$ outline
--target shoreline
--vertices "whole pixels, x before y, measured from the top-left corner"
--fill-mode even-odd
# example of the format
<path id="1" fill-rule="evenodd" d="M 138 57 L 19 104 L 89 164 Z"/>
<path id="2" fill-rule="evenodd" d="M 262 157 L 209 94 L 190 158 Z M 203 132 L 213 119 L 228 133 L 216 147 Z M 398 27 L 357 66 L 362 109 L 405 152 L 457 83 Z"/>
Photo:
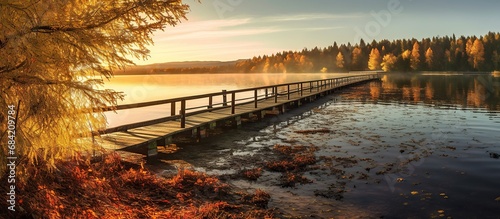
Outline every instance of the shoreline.
<path id="1" fill-rule="evenodd" d="M 481 74 L 500 74 L 500 71 L 413 71 L 409 72 L 393 71 L 386 72 L 382 71 L 370 71 L 356 71 L 334 72 L 301 72 L 269 73 L 256 73 L 234 72 L 215 72 L 209 73 L 211 72 L 197 73 L 143 73 L 145 74 L 137 73 L 125 74 L 121 73 L 117 74 L 116 72 L 112 77 L 121 76 L 150 76 L 173 75 L 195 75 L 200 74 L 198 75 L 217 74 L 248 74 L 254 75 L 277 74 L 338 74 L 361 73 L 369 73 L 371 72 L 381 74 L 385 73 L 396 74 L 400 74 L 398 73 L 405 74 L 445 74 L 449 73 L 458 74 L 468 75 Z"/>

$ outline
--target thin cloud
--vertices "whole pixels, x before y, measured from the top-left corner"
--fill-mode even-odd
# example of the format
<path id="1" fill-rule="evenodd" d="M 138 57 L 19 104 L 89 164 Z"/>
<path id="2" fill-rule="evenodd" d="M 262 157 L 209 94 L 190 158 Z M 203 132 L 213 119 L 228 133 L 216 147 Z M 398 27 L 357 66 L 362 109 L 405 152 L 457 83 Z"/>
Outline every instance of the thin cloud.
<path id="1" fill-rule="evenodd" d="M 190 21 L 182 23 L 174 28 L 168 28 L 163 32 L 155 32 L 153 39 L 155 46 L 150 47 L 152 59 L 180 60 L 205 60 L 215 56 L 219 59 L 229 60 L 239 58 L 246 58 L 256 55 L 266 53 L 272 53 L 286 48 L 271 48 L 280 43 L 263 43 L 258 40 L 264 36 L 268 39 L 278 39 L 284 36 L 308 32 L 312 34 L 329 34 L 331 30 L 346 28 L 341 26 L 329 26 L 329 19 L 338 19 L 348 17 L 348 15 L 314 14 L 301 14 L 303 15 L 266 17 L 260 18 L 246 18 L 220 19 L 200 21 Z M 305 21 L 308 20 L 313 21 L 306 25 L 304 23 L 284 22 L 287 21 Z"/>
<path id="2" fill-rule="evenodd" d="M 180 35 L 193 32 L 200 31 L 217 30 L 223 28 L 228 28 L 241 26 L 250 23 L 251 18 L 246 18 L 242 19 L 235 19 L 213 20 L 189 22 L 182 23 L 173 28 L 167 28 L 165 32 L 169 35 Z M 162 33 L 161 31 L 157 33 Z"/>
<path id="3" fill-rule="evenodd" d="M 342 29 L 347 27 L 339 26 L 337 27 L 318 27 L 302 28 L 291 28 L 286 31 L 322 31 L 329 30 Z"/>
<path id="4" fill-rule="evenodd" d="M 298 21 L 322 20 L 333 20 L 342 19 L 359 18 L 367 16 L 362 14 L 357 13 L 349 14 L 331 14 L 319 13 L 317 14 L 307 14 L 289 15 L 285 15 L 275 16 L 265 17 L 261 18 L 262 21 L 267 22 L 279 22 Z"/>
<path id="5" fill-rule="evenodd" d="M 271 28 L 254 28 L 252 29 L 247 29 L 225 30 L 210 30 L 200 31 L 186 32 L 183 34 L 171 35 L 167 33 L 165 34 L 158 34 L 155 38 L 155 42 L 173 41 L 180 40 L 191 40 L 195 39 L 206 40 L 210 38 L 218 38 L 216 39 L 244 36 L 265 34 L 279 32 L 285 31 L 283 30 Z"/>
<path id="6" fill-rule="evenodd" d="M 179 26 L 172 29 L 168 29 L 164 32 L 159 32 L 155 33 L 155 42 L 159 43 L 167 41 L 190 40 L 206 40 L 210 38 L 215 38 L 219 39 L 226 38 L 232 38 L 242 36 L 260 35 L 273 33 L 295 31 L 318 31 L 339 29 L 344 27 L 306 27 L 302 28 L 298 27 L 292 27 L 283 25 L 279 26 L 273 25 L 274 26 L 255 25 L 260 21 L 258 21 L 247 18 L 245 19 L 238 19 L 216 20 L 192 22 L 183 26 Z"/>

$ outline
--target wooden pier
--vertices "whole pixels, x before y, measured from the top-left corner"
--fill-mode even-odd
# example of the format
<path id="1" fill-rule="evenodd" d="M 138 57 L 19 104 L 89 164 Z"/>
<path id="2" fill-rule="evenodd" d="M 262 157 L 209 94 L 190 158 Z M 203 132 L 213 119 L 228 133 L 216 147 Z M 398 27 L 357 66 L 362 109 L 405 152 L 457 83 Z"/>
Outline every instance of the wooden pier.
<path id="1" fill-rule="evenodd" d="M 142 122 L 124 125 L 103 130 L 94 134 L 101 136 L 95 138 L 98 144 L 110 150 L 134 151 L 149 157 L 157 156 L 157 147 L 171 144 L 173 137 L 178 134 L 185 133 L 190 133 L 192 137 L 199 139 L 207 137 L 208 130 L 224 125 L 231 125 L 236 128 L 241 125 L 242 118 L 254 118 L 261 119 L 270 114 L 274 115 L 283 113 L 290 108 L 298 107 L 305 103 L 313 101 L 320 97 L 330 94 L 339 89 L 356 84 L 379 79 L 378 73 L 357 74 L 350 76 L 291 83 L 237 90 L 228 91 L 149 102 L 121 105 L 104 109 L 105 111 L 120 110 L 125 110 L 159 105 L 163 105 L 170 110 L 167 117 Z"/>

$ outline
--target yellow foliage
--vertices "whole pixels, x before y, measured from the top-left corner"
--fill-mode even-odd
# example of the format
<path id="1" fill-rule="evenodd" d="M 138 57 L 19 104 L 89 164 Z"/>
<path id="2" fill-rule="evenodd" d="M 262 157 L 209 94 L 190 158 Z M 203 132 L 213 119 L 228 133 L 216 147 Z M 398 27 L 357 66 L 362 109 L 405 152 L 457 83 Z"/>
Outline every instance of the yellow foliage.
<path id="1" fill-rule="evenodd" d="M 413 48 L 411 52 L 410 66 L 413 70 L 417 70 L 419 66 L 420 62 L 420 57 L 419 46 L 418 42 L 415 42 L 413 46 Z"/>
<path id="2" fill-rule="evenodd" d="M 397 59 L 398 58 L 391 53 L 384 55 L 381 65 L 383 70 L 387 72 L 387 71 L 391 71 L 393 69 L 395 62 L 396 64 Z"/>
<path id="3" fill-rule="evenodd" d="M 374 48 L 373 50 L 372 48 L 369 58 L 368 66 L 370 70 L 376 70 L 380 68 L 381 60 L 381 58 L 379 50 L 376 48 Z"/>
<path id="4" fill-rule="evenodd" d="M 342 69 L 343 67 L 344 69 L 344 57 L 342 53 L 343 52 L 339 52 L 336 57 L 336 65 L 337 67 Z"/>
<path id="5" fill-rule="evenodd" d="M 426 62 L 429 68 L 433 67 L 432 66 L 433 58 L 434 57 L 432 49 L 429 47 L 426 52 L 425 54 Z M 448 54 L 451 52 L 447 51 L 447 55 Z M 449 61 L 451 61 L 450 59 Z"/>
<path id="6" fill-rule="evenodd" d="M 362 52 L 360 48 L 356 47 L 355 47 L 352 52 L 352 64 L 353 66 L 357 66 L 361 63 L 362 59 Z"/>
<path id="7" fill-rule="evenodd" d="M 409 50 L 405 50 L 401 55 L 403 59 L 408 60 L 406 59 L 410 59 L 411 55 L 411 51 Z"/>
<path id="8" fill-rule="evenodd" d="M 473 44 L 470 50 L 470 56 L 472 66 L 476 69 L 479 69 L 480 63 L 481 65 L 484 61 L 484 47 L 482 42 L 478 39 L 476 39 Z"/>
<path id="9" fill-rule="evenodd" d="M 50 168 L 55 168 L 55 160 L 75 156 L 82 151 L 88 151 L 96 146 L 90 138 L 90 132 L 100 129 L 105 125 L 105 119 L 99 110 L 92 110 L 108 105 L 115 105 L 123 95 L 114 91 L 99 89 L 103 79 L 111 77 L 113 71 L 126 65 L 133 64 L 129 57 L 147 58 L 148 51 L 146 46 L 152 43 L 151 34 L 153 30 L 161 30 L 167 25 L 174 25 L 184 18 L 189 8 L 179 0 L 122 1 L 118 0 L 97 1 L 63 0 L 56 1 L 50 0 L 5 0 L 0 3 L 0 67 L 0 106 L 1 134 L 6 130 L 7 107 L 22 102 L 17 110 L 18 116 L 16 135 L 16 156 L 21 158 L 22 164 L 35 164 L 41 161 Z M 7 141 L 7 134 L 0 135 L 2 146 L 0 153 L 0 173 L 5 173 L 7 149 L 4 145 Z M 18 166 L 18 170 L 22 171 L 22 166 Z"/>

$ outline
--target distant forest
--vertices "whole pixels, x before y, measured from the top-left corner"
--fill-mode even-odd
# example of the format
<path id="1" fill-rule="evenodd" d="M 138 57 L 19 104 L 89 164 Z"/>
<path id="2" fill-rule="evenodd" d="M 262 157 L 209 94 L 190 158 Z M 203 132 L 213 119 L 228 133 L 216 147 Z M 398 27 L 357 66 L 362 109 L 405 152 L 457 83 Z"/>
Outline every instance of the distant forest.
<path id="1" fill-rule="evenodd" d="M 353 45 L 349 43 L 338 45 L 335 41 L 333 45 L 323 48 L 304 49 L 300 51 L 285 51 L 274 54 L 255 57 L 245 60 L 240 60 L 232 65 L 200 67 L 153 69 L 154 73 L 271 73 L 339 72 L 367 70 L 400 71 L 406 72 L 413 71 L 492 71 L 500 69 L 500 33 L 489 32 L 488 34 L 479 37 L 473 36 L 450 36 L 427 38 L 419 40 L 415 39 L 389 40 L 373 41 L 368 43 L 361 39 L 359 43 Z"/>

